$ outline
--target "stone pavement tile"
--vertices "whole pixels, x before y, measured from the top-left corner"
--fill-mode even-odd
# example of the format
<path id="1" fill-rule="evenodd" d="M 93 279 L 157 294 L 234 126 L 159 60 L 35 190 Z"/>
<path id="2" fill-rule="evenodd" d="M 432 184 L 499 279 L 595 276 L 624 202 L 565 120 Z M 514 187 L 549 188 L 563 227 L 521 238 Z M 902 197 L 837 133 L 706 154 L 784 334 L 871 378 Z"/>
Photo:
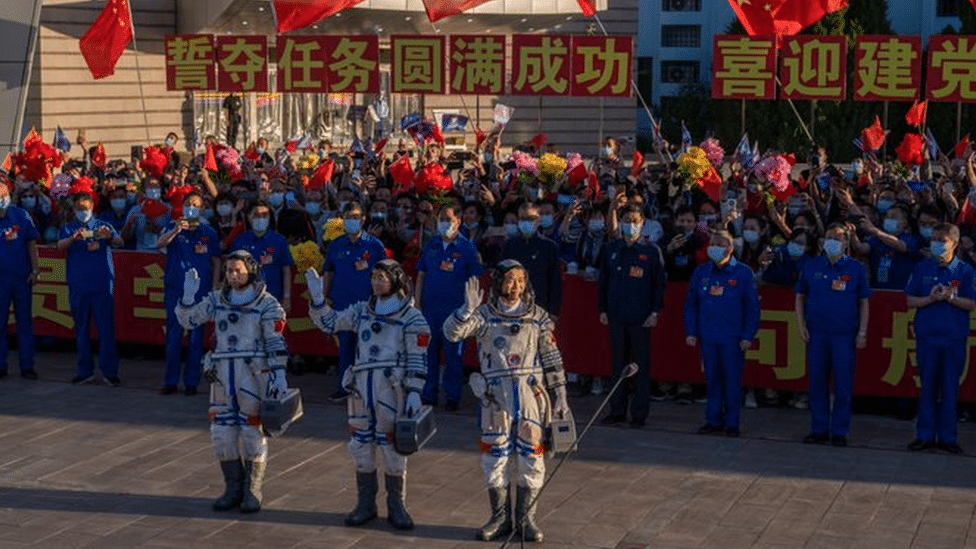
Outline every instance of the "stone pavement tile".
<path id="1" fill-rule="evenodd" d="M 973 490 L 971 486 L 939 486 L 934 489 L 931 498 L 934 504 L 940 505 L 944 502 L 976 504 L 976 490 Z"/>
<path id="2" fill-rule="evenodd" d="M 732 527 L 742 530 L 757 533 L 762 532 L 777 513 L 779 506 L 773 505 L 762 505 L 751 503 L 740 502 L 735 504 L 719 521 L 719 526 Z"/>
<path id="3" fill-rule="evenodd" d="M 786 545 L 794 547 L 802 547 L 806 542 L 817 530 L 820 525 L 803 522 L 795 522 L 791 520 L 782 520 L 778 518 L 774 518 L 761 533 L 759 537 L 758 542 L 762 544 L 775 545 Z"/>
<path id="4" fill-rule="evenodd" d="M 814 501 L 792 498 L 779 507 L 774 520 L 818 525 L 822 522 L 823 517 L 832 504 L 832 501 L 822 500 Z"/>
<path id="5" fill-rule="evenodd" d="M 836 504 L 854 506 L 866 508 L 873 508 L 879 506 L 884 497 L 886 490 L 885 486 L 880 484 L 854 481 L 850 481 L 844 483 L 837 495 L 836 500 Z"/>
<path id="6" fill-rule="evenodd" d="M 763 478 L 761 477 L 754 481 L 742 495 L 739 501 L 746 503 L 752 503 L 764 505 L 781 505 L 787 501 L 793 496 L 797 489 L 796 482 L 794 479 L 777 478 Z"/>
<path id="7" fill-rule="evenodd" d="M 733 527 L 725 527 L 720 525 L 711 531 L 702 544 L 700 549 L 748 549 L 753 547 L 759 536 L 759 533 L 753 530 Z"/>
<path id="8" fill-rule="evenodd" d="M 924 518 L 916 533 L 914 540 L 914 545 L 927 544 L 934 546 L 940 545 L 943 546 L 951 545 L 957 547 L 962 547 L 965 543 L 968 532 L 968 524 L 960 526 L 956 524 L 952 525 L 943 523 L 938 523 L 926 522 Z"/>
<path id="9" fill-rule="evenodd" d="M 808 501 L 833 501 L 843 486 L 843 481 L 826 479 L 803 479 L 797 481 L 795 487 L 793 494 L 792 499 Z"/>
<path id="10" fill-rule="evenodd" d="M 955 526 L 968 526 L 973 518 L 974 512 L 974 504 L 968 503 L 933 502 L 927 508 L 924 516 L 922 520 L 922 524 L 939 524 Z"/>
<path id="11" fill-rule="evenodd" d="M 908 507 L 927 506 L 934 495 L 935 488 L 928 486 L 905 485 L 899 484 L 893 484 L 888 486 L 882 503 L 887 506 L 901 506 Z"/>
<path id="12" fill-rule="evenodd" d="M 677 513 L 659 532 L 657 541 L 666 544 L 685 544 L 690 545 L 702 543 L 709 534 L 711 530 L 715 528 L 715 516 L 711 513 L 693 508 L 685 508 Z"/>
<path id="13" fill-rule="evenodd" d="M 845 536 L 822 532 L 815 532 L 807 541 L 803 547 L 806 549 L 852 549 L 858 541 L 855 537 Z M 855 533 L 851 532 L 852 536 Z"/>
<path id="14" fill-rule="evenodd" d="M 79 549 L 85 547 L 89 547 L 103 538 L 92 534 L 84 534 L 70 530 L 66 530 L 45 538 L 36 542 L 35 545 L 47 549 Z"/>
<path id="15" fill-rule="evenodd" d="M 548 547 L 548 541 L 561 541 L 565 543 L 579 546 L 599 548 L 615 548 L 623 539 L 627 531 L 618 525 L 611 523 L 602 523 L 597 521 L 593 521 L 585 525 L 583 528 L 579 529 L 573 537 L 569 539 L 563 539 L 553 538 L 553 529 L 543 523 L 541 526 L 547 534 L 546 539 Z"/>
<path id="16" fill-rule="evenodd" d="M 888 530 L 873 526 L 858 533 L 858 538 L 854 546 L 855 549 L 907 549 L 911 546 L 915 532 L 895 531 Z"/>
<path id="17" fill-rule="evenodd" d="M 885 505 L 878 508 L 870 524 L 870 528 L 877 531 L 898 532 L 909 532 L 914 534 L 922 520 L 925 511 L 923 506 L 912 507 L 892 506 Z"/>
<path id="18" fill-rule="evenodd" d="M 832 508 L 824 516 L 820 526 L 819 533 L 829 534 L 841 536 L 852 536 L 868 527 L 871 522 L 873 514 L 854 514 L 847 511 L 836 511 Z M 845 509 L 861 510 L 853 508 L 847 508 Z"/>

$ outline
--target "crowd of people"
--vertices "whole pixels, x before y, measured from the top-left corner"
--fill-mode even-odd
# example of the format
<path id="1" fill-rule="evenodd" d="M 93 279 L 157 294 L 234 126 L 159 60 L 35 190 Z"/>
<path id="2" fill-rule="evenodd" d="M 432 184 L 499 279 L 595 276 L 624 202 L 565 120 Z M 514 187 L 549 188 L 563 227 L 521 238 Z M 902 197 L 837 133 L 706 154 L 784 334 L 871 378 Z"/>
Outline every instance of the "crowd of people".
<path id="1" fill-rule="evenodd" d="M 74 384 L 95 379 L 87 326 L 93 316 L 101 338 L 98 365 L 107 384 L 120 384 L 118 360 L 113 343 L 111 247 L 166 254 L 167 368 L 161 392 L 195 394 L 202 377 L 203 327 L 179 318 L 181 309 L 226 284 L 220 258 L 242 251 L 255 262 L 267 291 L 288 315 L 291 308 L 296 246 L 312 246 L 313 268 L 320 273 L 322 301 L 310 305 L 341 312 L 369 300 L 377 288 L 370 275 L 382 261 L 392 259 L 404 275 L 395 291 L 411 297 L 430 329 L 424 336 L 425 372 L 415 389 L 422 404 L 456 411 L 462 396 L 464 337 L 479 332 L 465 327 L 475 313 L 468 281 L 489 271 L 524 270 L 531 303 L 547 314 L 535 323 L 557 323 L 561 313 L 562 276 L 581 276 L 598 284 L 600 321 L 608 327 L 615 378 L 633 361 L 641 371 L 627 389 L 615 394 L 605 423 L 644 426 L 652 398 L 707 399 L 706 422 L 700 432 L 738 436 L 740 402 L 810 406 L 811 430 L 805 442 L 847 445 L 856 348 L 865 346 L 871 289 L 904 291 L 917 312 L 918 362 L 922 386 L 914 451 L 935 446 L 961 453 L 956 436 L 956 389 L 963 367 L 973 300 L 974 230 L 976 226 L 976 168 L 970 147 L 950 158 L 930 158 L 916 171 L 869 154 L 844 169 L 831 163 L 822 149 L 812 151 L 805 168 L 776 150 L 750 158 L 719 155 L 713 183 L 691 176 L 681 158 L 673 163 L 659 146 L 655 162 L 624 154 L 616 140 L 607 138 L 597 159 L 527 143 L 504 155 L 497 135 L 480 140 L 475 150 L 453 150 L 433 139 L 400 140 L 398 144 L 358 142 L 348 149 L 323 141 L 305 150 L 270 150 L 262 138 L 240 153 L 210 137 L 195 154 L 177 153 L 178 137 L 173 133 L 138 159 L 109 161 L 81 140 L 83 158 L 60 154 L 58 173 L 38 182 L 16 160 L 0 188 L 0 228 L 3 232 L 0 303 L 13 303 L 17 317 L 22 376 L 35 379 L 30 342 L 30 285 L 38 274 L 36 244 L 53 244 L 66 255 L 72 315 L 77 327 L 78 368 Z M 787 395 L 741 388 L 742 362 L 760 324 L 757 286 L 794 287 L 800 336 L 807 342 L 810 395 Z M 701 348 L 707 386 L 654 384 L 649 356 L 650 334 L 663 307 L 666 281 L 691 282 L 684 310 L 687 344 Z M 349 398 L 347 370 L 378 346 L 363 345 L 369 335 L 337 328 L 334 316 L 320 323 L 338 334 L 339 374 L 333 400 Z M 755 168 L 766 158 L 790 163 L 774 191 Z M 568 375 L 570 391 L 599 393 L 609 380 Z M 184 277 L 192 269 L 198 278 L 187 297 Z M 520 354 L 512 354 L 501 367 L 519 368 Z M 0 373 L 6 374 L 6 339 L 2 340 Z M 376 512 L 366 504 L 353 523 Z M 683 154 L 705 154 L 687 146 Z M 701 145 L 714 153 L 716 142 Z"/>

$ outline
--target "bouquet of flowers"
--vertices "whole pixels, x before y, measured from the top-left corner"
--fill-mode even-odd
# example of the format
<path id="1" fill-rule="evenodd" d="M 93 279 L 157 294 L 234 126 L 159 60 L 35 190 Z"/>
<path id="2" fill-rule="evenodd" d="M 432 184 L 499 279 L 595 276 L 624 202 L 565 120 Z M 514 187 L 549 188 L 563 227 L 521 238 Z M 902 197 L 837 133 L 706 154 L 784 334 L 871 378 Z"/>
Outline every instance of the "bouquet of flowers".
<path id="1" fill-rule="evenodd" d="M 314 268 L 318 271 L 320 271 L 325 260 L 318 246 L 314 242 L 308 241 L 300 244 L 289 246 L 289 250 L 295 264 L 295 269 L 299 272 L 305 272 L 310 268 Z"/>
<path id="2" fill-rule="evenodd" d="M 725 160 L 725 152 L 718 140 L 713 138 L 708 138 L 700 144 L 700 149 L 703 150 L 709 163 L 717 170 L 721 167 Z"/>
<path id="3" fill-rule="evenodd" d="M 715 169 L 709 161 L 704 150 L 697 147 L 692 147 L 677 159 L 678 171 L 688 187 L 697 186 L 713 200 L 718 201 L 722 181 Z"/>
<path id="4" fill-rule="evenodd" d="M 300 158 L 297 165 L 297 169 L 305 171 L 311 171 L 315 169 L 318 164 L 320 159 L 318 155 L 313 153 Z"/>
<path id="5" fill-rule="evenodd" d="M 566 172 L 567 166 L 567 161 L 551 153 L 545 153 L 538 161 L 537 166 L 541 177 L 550 184 L 556 180 L 560 176 Z"/>

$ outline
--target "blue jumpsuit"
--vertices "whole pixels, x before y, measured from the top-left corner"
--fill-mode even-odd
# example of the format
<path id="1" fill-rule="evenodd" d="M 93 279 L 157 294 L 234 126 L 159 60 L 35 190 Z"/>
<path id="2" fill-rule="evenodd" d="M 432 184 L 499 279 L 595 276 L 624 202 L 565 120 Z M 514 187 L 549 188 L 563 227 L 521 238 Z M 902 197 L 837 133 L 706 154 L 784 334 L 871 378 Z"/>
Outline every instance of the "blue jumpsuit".
<path id="1" fill-rule="evenodd" d="M 368 300 L 372 293 L 370 282 L 371 270 L 376 263 L 385 258 L 385 246 L 376 238 L 364 232 L 353 243 L 347 234 L 330 243 L 323 271 L 333 274 L 328 297 L 332 302 L 332 309 L 343 310 L 355 303 Z M 336 334 L 338 341 L 338 386 L 342 390 L 342 379 L 347 369 L 354 363 L 358 337 L 355 332 L 341 331 Z"/>
<path id="2" fill-rule="evenodd" d="M 480 276 L 484 271 L 474 244 L 459 234 L 452 242 L 445 244 L 442 238 L 436 238 L 425 246 L 417 263 L 417 271 L 426 273 L 422 293 L 423 314 L 432 330 L 430 343 L 427 349 L 427 374 L 422 396 L 424 402 L 434 404 L 438 401 L 440 370 L 440 353 L 444 350 L 445 364 L 443 383 L 446 401 L 454 405 L 460 403 L 463 375 L 463 356 L 464 340 L 454 343 L 447 341 L 441 328 L 448 317 L 464 303 L 465 284 L 471 276 Z"/>
<path id="3" fill-rule="evenodd" d="M 970 313 L 943 300 L 917 309 L 914 322 L 917 354 L 917 366 L 921 382 L 916 429 L 916 439 L 926 443 L 938 442 L 946 445 L 957 444 L 956 406 L 959 383 L 966 362 L 967 342 L 970 330 Z M 926 259 L 916 266 L 905 289 L 907 295 L 918 297 L 927 297 L 934 286 L 939 284 L 953 288 L 959 297 L 969 299 L 976 297 L 974 286 L 974 269 L 956 257 L 946 267 L 931 259 Z"/>
<path id="4" fill-rule="evenodd" d="M 0 289 L 0 309 L 3 313 L 5 327 L 0 342 L 0 371 L 7 371 L 8 350 L 7 331 L 11 301 L 14 306 L 18 340 L 21 372 L 33 370 L 34 360 L 34 349 L 32 325 L 32 293 L 28 278 L 31 272 L 31 264 L 27 248 L 29 243 L 39 238 L 38 232 L 28 213 L 19 207 L 9 206 L 4 217 L 0 217 Z"/>
<path id="5" fill-rule="evenodd" d="M 184 230 L 177 235 L 166 248 L 165 289 L 166 324 L 166 370 L 164 378 L 164 386 L 176 387 L 180 378 L 181 362 L 181 350 L 184 331 L 177 318 L 175 309 L 183 294 L 182 290 L 185 273 L 195 268 L 202 282 L 194 298 L 194 304 L 199 302 L 212 290 L 212 259 L 221 257 L 220 240 L 214 229 L 202 223 L 195 230 Z M 200 381 L 201 373 L 201 360 L 203 352 L 203 326 L 189 330 L 188 339 L 186 368 L 182 373 L 185 388 L 196 388 Z M 171 222 L 163 232 L 173 231 L 175 223 Z"/>
<path id="6" fill-rule="evenodd" d="M 93 237 L 72 242 L 67 251 L 67 274 L 70 306 L 75 326 L 77 351 L 77 377 L 90 377 L 94 371 L 89 333 L 90 321 L 93 315 L 99 338 L 99 366 L 105 378 L 118 378 L 119 362 L 116 346 L 114 323 L 114 268 L 109 240 Z M 82 227 L 82 222 L 74 221 L 62 227 L 59 239 L 69 238 Z M 93 218 L 86 227 L 95 234 L 102 226 L 112 230 L 112 238 L 118 237 L 118 233 L 107 223 Z"/>
<path id="7" fill-rule="evenodd" d="M 811 415 L 811 435 L 845 437 L 849 434 L 856 351 L 856 338 L 859 328 L 860 300 L 870 297 L 866 271 L 862 264 L 844 255 L 833 264 L 823 255 L 806 262 L 795 288 L 797 294 L 806 296 L 805 317 L 810 338 L 807 347 L 809 382 L 809 407 Z M 834 389 L 834 405 L 831 413 L 829 397 L 832 378 Z"/>
<path id="8" fill-rule="evenodd" d="M 283 299 L 284 288 L 283 281 L 283 267 L 294 266 L 287 241 L 279 233 L 269 230 L 259 237 L 252 231 L 246 231 L 236 238 L 231 247 L 231 251 L 243 250 L 249 252 L 261 268 L 262 279 L 267 289 L 280 303 Z"/>
<path id="9" fill-rule="evenodd" d="M 697 267 L 690 281 L 684 309 L 684 319 L 686 335 L 698 338 L 707 380 L 706 423 L 714 428 L 739 429 L 741 386 L 744 356 L 739 342 L 752 340 L 759 328 L 760 310 L 754 274 L 747 266 L 732 259 L 722 268 L 711 262 Z"/>
<path id="10" fill-rule="evenodd" d="M 898 252 L 881 242 L 878 237 L 872 237 L 866 242 L 870 245 L 871 287 L 877 289 L 903 290 L 919 258 L 918 253 L 919 247 L 918 240 L 908 231 L 897 236 L 907 247 L 907 251 L 903 253 Z"/>

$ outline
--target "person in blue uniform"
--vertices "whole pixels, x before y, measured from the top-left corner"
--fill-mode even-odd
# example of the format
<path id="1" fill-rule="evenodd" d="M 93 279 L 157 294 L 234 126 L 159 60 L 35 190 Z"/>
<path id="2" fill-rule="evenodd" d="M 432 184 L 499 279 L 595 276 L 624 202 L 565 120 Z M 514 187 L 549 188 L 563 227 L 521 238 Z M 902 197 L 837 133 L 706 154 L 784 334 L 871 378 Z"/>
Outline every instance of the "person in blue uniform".
<path id="1" fill-rule="evenodd" d="M 895 204 L 886 211 L 881 228 L 875 227 L 865 216 L 861 220 L 861 227 L 869 237 L 864 243 L 860 242 L 854 232 L 852 236 L 852 249 L 859 254 L 868 255 L 870 259 L 870 283 L 872 288 L 883 289 L 904 290 L 914 267 L 919 259 L 919 244 L 909 225 L 909 211 L 903 204 Z"/>
<path id="2" fill-rule="evenodd" d="M 562 284 L 558 245 L 553 241 L 538 233 L 541 217 L 539 207 L 531 203 L 523 203 L 518 210 L 518 222 L 519 236 L 506 239 L 501 255 L 501 259 L 513 259 L 519 262 L 526 270 L 535 293 L 535 303 L 547 311 L 554 322 L 558 320 L 561 301 Z"/>
<path id="3" fill-rule="evenodd" d="M 251 207 L 247 217 L 251 228 L 237 237 L 231 247 L 231 251 L 244 250 L 250 253 L 260 266 L 262 277 L 267 289 L 279 302 L 286 313 L 290 313 L 291 303 L 292 269 L 294 265 L 286 239 L 278 233 L 270 229 L 271 215 L 271 208 L 266 202 L 258 201 Z"/>
<path id="4" fill-rule="evenodd" d="M 827 230 L 823 244 L 824 255 L 812 259 L 805 264 L 795 288 L 795 309 L 800 336 L 807 345 L 807 359 L 809 379 L 809 408 L 811 416 L 810 434 L 804 438 L 804 443 L 822 443 L 830 441 L 835 446 L 846 446 L 850 426 L 856 350 L 866 347 L 870 291 L 864 266 L 847 255 L 850 239 L 850 230 L 843 224 L 834 224 Z M 833 411 L 830 402 L 831 380 L 834 388 Z"/>
<path id="5" fill-rule="evenodd" d="M 95 218 L 93 213 L 94 203 L 92 197 L 86 194 L 79 194 L 72 198 L 75 220 L 62 227 L 56 249 L 67 254 L 66 264 L 70 306 L 76 330 L 77 368 L 72 383 L 78 384 L 94 382 L 94 367 L 89 331 L 90 321 L 93 316 L 99 337 L 99 366 L 105 383 L 111 386 L 120 385 L 119 362 L 115 338 L 114 315 L 114 271 L 112 263 L 111 247 L 120 247 L 124 243 L 118 233 L 108 224 Z"/>
<path id="6" fill-rule="evenodd" d="M 639 368 L 634 380 L 634 395 L 630 403 L 631 426 L 637 428 L 644 426 L 649 410 L 650 388 L 650 329 L 657 325 L 659 313 L 663 309 L 666 280 L 663 256 L 656 244 L 643 241 L 641 235 L 644 219 L 641 209 L 635 205 L 627 205 L 620 212 L 621 238 L 607 243 L 599 278 L 598 303 L 601 323 L 609 327 L 612 368 L 615 383 L 627 363 L 634 362 Z M 622 388 L 613 395 L 610 414 L 603 419 L 604 424 L 619 424 L 626 420 L 627 391 Z"/>
<path id="7" fill-rule="evenodd" d="M 355 303 L 368 300 L 371 294 L 370 274 L 374 265 L 385 257 L 385 247 L 378 239 L 363 231 L 364 212 L 360 202 L 350 201 L 345 206 L 341 213 L 346 234 L 340 237 L 330 244 L 324 267 L 324 293 L 330 301 L 330 306 L 336 310 L 343 310 Z M 338 340 L 338 389 L 329 397 L 334 401 L 344 400 L 349 395 L 342 385 L 342 381 L 345 371 L 354 363 L 358 334 L 347 331 L 340 331 L 336 336 Z"/>
<path id="8" fill-rule="evenodd" d="M 220 240 L 215 230 L 200 220 L 203 203 L 201 195 L 193 193 L 186 196 L 183 203 L 183 219 L 172 221 L 157 242 L 157 248 L 166 252 L 165 276 L 166 338 L 165 346 L 166 368 L 161 394 L 176 394 L 180 378 L 182 345 L 184 331 L 177 318 L 175 310 L 182 296 L 182 285 L 186 273 L 194 268 L 202 281 L 193 302 L 199 302 L 211 291 L 219 276 Z M 197 327 L 188 333 L 186 366 L 183 372 L 183 380 L 186 396 L 195 395 L 201 378 L 201 360 L 203 353 L 203 327 Z"/>
<path id="9" fill-rule="evenodd" d="M 451 314 L 464 303 L 465 284 L 472 277 L 480 276 L 484 271 L 474 244 L 459 233 L 461 218 L 459 207 L 447 204 L 439 211 L 437 229 L 439 237 L 425 245 L 417 264 L 416 300 L 429 326 L 434 327 L 427 351 L 427 374 L 422 396 L 423 403 L 436 405 L 439 396 L 440 364 L 440 354 L 443 349 L 445 360 L 443 383 L 445 395 L 445 409 L 449 411 L 457 410 L 460 402 L 463 379 L 463 341 L 453 343 L 446 340 L 440 328 Z"/>
<path id="10" fill-rule="evenodd" d="M 38 254 L 36 244 L 39 234 L 27 210 L 12 205 L 11 193 L 5 183 L 0 182 L 0 259 L 0 311 L 3 311 L 4 329 L 0 337 L 0 378 L 7 377 L 8 341 L 6 336 L 9 323 L 9 309 L 13 302 L 19 350 L 20 372 L 24 379 L 38 379 L 34 367 L 34 347 L 32 325 L 32 287 L 39 273 Z"/>
<path id="11" fill-rule="evenodd" d="M 684 309 L 684 323 L 687 336 L 686 343 L 690 346 L 700 345 L 707 381 L 706 423 L 698 430 L 701 435 L 725 431 L 728 436 L 739 436 L 741 384 L 745 352 L 749 347 L 759 327 L 760 309 L 754 273 L 746 265 L 738 262 L 733 256 L 733 237 L 726 230 L 712 231 L 707 253 L 711 262 L 697 267 L 690 281 Z"/>
<path id="12" fill-rule="evenodd" d="M 961 454 L 964 450 L 958 445 L 956 405 L 959 383 L 966 362 L 967 342 L 970 330 L 970 312 L 976 307 L 974 283 L 974 269 L 955 256 L 961 235 L 958 226 L 941 222 L 933 228 L 929 247 L 932 258 L 924 260 L 916 266 L 905 289 L 908 307 L 916 309 L 914 324 L 917 349 L 917 365 L 921 383 L 916 424 L 916 439 L 908 445 L 910 450 L 917 451 L 938 446 L 952 453 Z"/>

